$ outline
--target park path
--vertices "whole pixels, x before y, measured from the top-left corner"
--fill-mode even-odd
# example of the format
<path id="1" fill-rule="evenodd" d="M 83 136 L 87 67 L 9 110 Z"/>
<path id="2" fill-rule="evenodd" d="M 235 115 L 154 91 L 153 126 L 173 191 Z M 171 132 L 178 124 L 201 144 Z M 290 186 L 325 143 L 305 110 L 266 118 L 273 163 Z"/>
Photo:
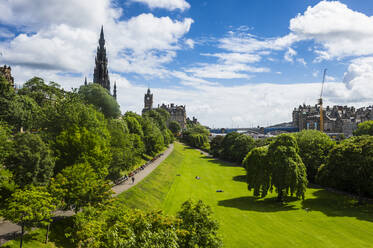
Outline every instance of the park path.
<path id="1" fill-rule="evenodd" d="M 145 168 L 135 175 L 134 174 L 135 181 L 133 184 L 130 178 L 126 181 L 120 184 L 113 187 L 111 188 L 114 192 L 113 196 L 115 197 L 116 196 L 134 186 L 142 180 L 148 175 L 162 162 L 166 159 L 173 150 L 175 144 L 171 144 L 167 149 L 168 150 L 164 151 L 162 155 L 154 161 L 152 162 Z"/>
<path id="2" fill-rule="evenodd" d="M 134 177 L 136 182 L 132 183 L 130 179 L 120 184 L 116 185 L 112 187 L 113 192 L 113 197 L 114 197 L 134 186 L 142 180 L 152 172 L 161 163 L 170 155 L 174 148 L 174 144 L 170 144 L 168 148 L 164 151 L 162 155 L 152 162 L 145 168 L 137 173 Z M 0 221 L 0 246 L 6 242 L 10 240 L 14 239 L 15 235 L 20 232 L 20 226 L 17 225 L 8 221 Z M 73 211 L 57 211 L 56 216 L 69 216 L 73 215 Z"/>

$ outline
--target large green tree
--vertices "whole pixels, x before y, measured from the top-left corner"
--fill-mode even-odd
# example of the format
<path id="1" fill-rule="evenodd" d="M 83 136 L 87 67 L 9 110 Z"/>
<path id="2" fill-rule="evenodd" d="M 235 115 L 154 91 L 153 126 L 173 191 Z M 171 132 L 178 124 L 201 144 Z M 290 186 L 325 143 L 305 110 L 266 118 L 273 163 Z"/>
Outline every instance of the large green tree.
<path id="1" fill-rule="evenodd" d="M 48 84 L 45 83 L 43 79 L 38 77 L 34 77 L 26 82 L 27 83 L 24 83 L 22 88 L 18 90 L 18 94 L 21 95 L 25 95 L 32 98 L 39 106 L 43 106 L 51 104 L 53 104 L 55 101 L 64 97 L 65 93 L 60 87 L 57 83 L 51 82 Z"/>
<path id="2" fill-rule="evenodd" d="M 247 174 L 246 178 L 248 186 L 248 190 L 254 190 L 254 196 L 261 197 L 265 197 L 271 188 L 272 184 L 271 179 L 272 173 L 272 169 L 267 155 L 268 151 L 268 146 L 264 146 L 262 147 L 254 148 L 248 153 L 243 162 L 243 166 L 245 167 Z"/>
<path id="3" fill-rule="evenodd" d="M 234 152 L 233 152 L 235 141 L 239 136 L 240 138 L 240 134 L 236 132 L 232 132 L 225 135 L 223 142 L 222 140 L 222 145 L 221 158 L 227 160 L 234 161 L 234 157 L 233 156 Z"/>
<path id="4" fill-rule="evenodd" d="M 82 163 L 66 167 L 66 168 L 53 179 L 50 185 L 50 192 L 60 201 L 59 207 L 65 210 L 73 209 L 77 213 L 83 206 L 96 206 L 101 203 L 110 198 L 112 193 L 109 181 L 100 178 L 91 167 L 88 163 Z"/>
<path id="5" fill-rule="evenodd" d="M 296 140 L 292 135 L 288 134 L 281 134 L 269 145 L 268 152 L 268 158 L 271 165 L 272 177 L 271 179 L 273 187 L 274 185 L 278 194 L 278 200 L 283 201 L 284 197 L 290 193 L 292 196 L 295 192 L 297 198 L 304 198 L 308 181 L 307 182 L 307 178 L 306 169 L 299 154 L 299 149 Z"/>
<path id="6" fill-rule="evenodd" d="M 181 130 L 181 127 L 179 123 L 175 121 L 171 121 L 168 125 L 168 127 L 175 136 L 179 134 Z"/>
<path id="7" fill-rule="evenodd" d="M 52 154 L 52 153 L 47 144 L 45 144 L 38 134 L 24 133 L 19 133 L 14 136 L 14 147 L 11 154 L 9 156 L 6 161 L 6 167 L 14 174 L 14 178 L 17 184 L 23 188 L 27 185 L 31 184 L 38 185 L 46 185 L 49 181 L 53 174 L 53 170 L 55 165 L 55 159 Z"/>
<path id="8" fill-rule="evenodd" d="M 211 140 L 210 145 L 210 153 L 215 157 L 220 157 L 220 155 L 222 151 L 222 143 L 224 139 L 224 136 L 221 135 L 217 135 Z"/>
<path id="9" fill-rule="evenodd" d="M 364 196 L 373 196 L 373 136 L 364 135 L 347 139 L 338 144 L 330 151 L 329 156 L 325 165 L 321 167 L 317 178 L 319 183 L 323 185 L 358 194 L 360 198 Z"/>
<path id="10" fill-rule="evenodd" d="M 241 163 L 250 150 L 254 148 L 255 147 L 255 143 L 254 139 L 250 136 L 242 134 L 241 135 L 237 137 L 234 141 L 234 143 L 232 149 L 232 155 L 233 161 Z"/>
<path id="11" fill-rule="evenodd" d="M 369 135 L 373 136 L 373 120 L 371 121 L 367 121 L 360 123 L 355 131 L 354 130 L 354 135 L 357 136 L 365 135 Z"/>
<path id="12" fill-rule="evenodd" d="M 299 155 L 301 156 L 302 160 L 306 167 L 308 180 L 311 182 L 315 182 L 315 178 L 318 170 L 321 165 L 325 163 L 328 155 L 331 150 L 336 143 L 326 134 L 316 130 L 304 130 L 295 134 L 296 141 L 299 147 Z"/>
<path id="13" fill-rule="evenodd" d="M 86 102 L 93 105 L 100 111 L 108 118 L 116 118 L 120 116 L 120 108 L 117 102 L 114 97 L 110 95 L 110 92 L 98 84 L 94 83 L 89 84 L 81 86 L 79 89 L 79 94 L 82 95 Z"/>
<path id="14" fill-rule="evenodd" d="M 88 162 L 101 177 L 105 177 L 108 173 L 107 169 L 110 163 L 111 158 L 110 147 L 110 134 L 107 128 L 107 122 L 103 114 L 97 111 L 93 106 L 85 104 L 76 96 L 72 95 L 55 103 L 54 107 L 51 107 L 44 124 L 45 128 L 44 137 L 50 141 L 57 158 L 55 170 L 56 173 L 60 171 L 67 166 L 72 164 Z"/>
<path id="15" fill-rule="evenodd" d="M 4 210 L 3 216 L 7 219 L 11 221 L 20 225 L 22 229 L 21 234 L 21 238 L 20 247 L 22 247 L 24 230 L 25 227 L 31 227 L 35 226 L 39 223 L 46 225 L 51 221 L 52 213 L 56 208 L 53 197 L 47 192 L 43 191 L 38 188 L 31 188 L 24 190 L 18 190 L 12 194 L 7 203 L 7 208 L 5 212 Z"/>
<path id="16" fill-rule="evenodd" d="M 187 231 L 185 232 L 179 232 L 179 243 L 182 248 L 196 247 L 215 248 L 222 247 L 222 241 L 218 234 L 219 225 L 217 221 L 213 218 L 211 208 L 203 203 L 202 201 L 194 202 L 190 200 L 183 203 L 181 207 L 181 210 L 177 213 L 177 217 L 181 219 L 179 227 L 182 231 Z"/>
<path id="17" fill-rule="evenodd" d="M 165 144 L 164 142 L 164 138 L 161 131 L 155 123 L 153 122 L 151 118 L 149 118 L 145 117 L 143 121 L 143 128 L 144 138 L 145 150 L 146 154 L 153 156 L 154 155 L 162 150 Z"/>

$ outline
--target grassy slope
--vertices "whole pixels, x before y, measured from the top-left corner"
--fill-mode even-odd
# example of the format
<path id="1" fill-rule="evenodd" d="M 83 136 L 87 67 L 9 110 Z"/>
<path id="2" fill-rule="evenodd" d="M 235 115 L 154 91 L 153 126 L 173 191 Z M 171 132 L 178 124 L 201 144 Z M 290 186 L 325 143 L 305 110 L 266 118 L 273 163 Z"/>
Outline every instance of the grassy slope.
<path id="1" fill-rule="evenodd" d="M 247 190 L 244 176 L 245 172 L 243 168 L 205 157 L 195 150 L 187 148 L 180 144 L 176 143 L 174 152 L 149 176 L 135 187 L 120 195 L 120 198 L 130 206 L 144 209 L 159 208 L 170 214 L 174 214 L 179 208 L 182 202 L 190 198 L 195 199 L 201 199 L 212 207 L 215 215 L 221 225 L 221 232 L 226 247 L 365 247 L 373 247 L 373 207 L 354 207 L 351 199 L 320 189 L 308 189 L 305 202 L 293 201 L 283 205 L 274 201 L 274 193 L 263 200 L 256 200 Z M 217 193 L 216 189 L 223 189 L 224 193 Z M 202 180 L 196 180 L 194 176 L 200 176 Z M 308 208 L 312 210 L 307 212 L 303 209 Z"/>

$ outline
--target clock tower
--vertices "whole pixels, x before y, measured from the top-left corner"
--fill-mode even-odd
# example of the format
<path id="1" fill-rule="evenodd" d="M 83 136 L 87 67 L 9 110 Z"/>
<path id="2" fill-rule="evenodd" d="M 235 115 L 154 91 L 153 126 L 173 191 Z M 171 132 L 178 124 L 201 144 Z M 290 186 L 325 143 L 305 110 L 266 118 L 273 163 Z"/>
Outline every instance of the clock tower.
<path id="1" fill-rule="evenodd" d="M 143 114 L 146 111 L 151 110 L 153 107 L 153 94 L 151 93 L 149 87 L 147 91 L 147 92 L 144 97 L 144 105 Z"/>

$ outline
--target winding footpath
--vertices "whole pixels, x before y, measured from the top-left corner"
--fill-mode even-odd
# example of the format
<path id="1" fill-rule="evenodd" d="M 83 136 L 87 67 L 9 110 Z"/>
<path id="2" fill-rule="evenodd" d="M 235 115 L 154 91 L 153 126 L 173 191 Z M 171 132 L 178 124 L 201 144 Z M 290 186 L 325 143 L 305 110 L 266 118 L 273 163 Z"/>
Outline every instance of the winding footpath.
<path id="1" fill-rule="evenodd" d="M 135 180 L 133 184 L 130 179 L 120 184 L 113 186 L 112 189 L 114 193 L 113 196 L 114 197 L 127 190 L 134 186 L 141 181 L 147 176 L 156 168 L 170 155 L 174 148 L 174 144 L 171 144 L 163 153 L 161 156 L 152 162 L 146 167 L 135 175 L 134 176 Z M 0 246 L 6 242 L 10 240 L 14 239 L 17 234 L 20 233 L 20 226 L 17 225 L 8 221 L 0 221 Z M 63 212 L 59 211 L 55 214 L 58 216 L 69 216 L 73 215 L 73 211 L 67 211 Z"/>

